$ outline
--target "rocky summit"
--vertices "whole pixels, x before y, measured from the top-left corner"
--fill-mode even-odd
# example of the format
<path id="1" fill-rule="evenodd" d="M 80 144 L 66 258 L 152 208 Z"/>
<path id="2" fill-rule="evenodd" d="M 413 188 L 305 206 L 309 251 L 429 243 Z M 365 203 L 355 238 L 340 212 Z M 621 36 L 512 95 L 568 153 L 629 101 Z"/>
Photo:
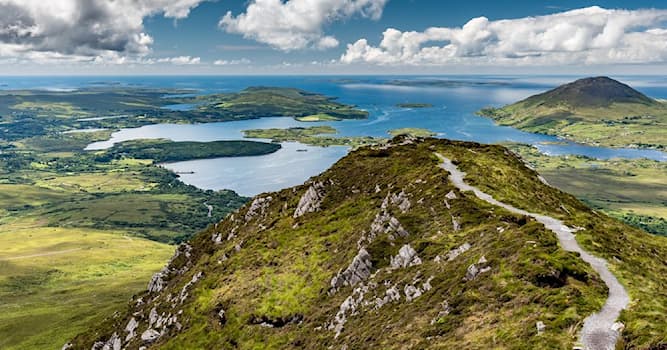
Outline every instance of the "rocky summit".
<path id="1" fill-rule="evenodd" d="M 64 349 L 564 349 L 598 346 L 582 333 L 610 303 L 608 279 L 615 278 L 627 292 L 630 302 L 615 309 L 613 329 L 603 329 L 618 349 L 664 349 L 667 345 L 667 294 L 667 242 L 591 210 L 571 196 L 545 184 L 522 160 L 503 147 L 441 140 L 398 137 L 387 145 L 357 149 L 330 169 L 301 186 L 256 196 L 248 204 L 180 246 L 171 260 L 127 305 L 65 344 Z M 556 231 L 573 236 L 571 244 L 582 248 L 581 252 L 566 250 Z M 457 179 L 442 164 L 444 159 L 462 172 Z M 598 273 L 605 270 L 613 273 L 612 277 Z"/>

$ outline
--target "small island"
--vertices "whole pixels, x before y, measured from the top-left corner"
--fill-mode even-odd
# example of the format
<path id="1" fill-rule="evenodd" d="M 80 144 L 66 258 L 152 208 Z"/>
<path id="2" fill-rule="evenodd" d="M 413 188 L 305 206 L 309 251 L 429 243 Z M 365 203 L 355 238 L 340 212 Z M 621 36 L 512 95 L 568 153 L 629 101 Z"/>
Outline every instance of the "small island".
<path id="1" fill-rule="evenodd" d="M 104 160 L 128 158 L 139 159 L 150 159 L 157 163 L 174 162 L 190 160 L 230 157 L 255 156 L 269 154 L 277 151 L 281 148 L 280 144 L 251 141 L 224 141 L 202 142 L 176 142 L 162 139 L 154 140 L 144 140 L 136 140 L 126 141 L 115 145 L 98 158 Z"/>
<path id="2" fill-rule="evenodd" d="M 429 137 L 433 137 L 438 134 L 428 129 L 418 128 L 400 128 L 396 129 L 392 129 L 387 132 L 394 137 L 401 135 L 406 135 L 416 137 L 420 137 L 424 138 Z"/>
<path id="3" fill-rule="evenodd" d="M 411 108 L 415 109 L 422 108 L 430 108 L 435 107 L 431 104 L 427 103 L 399 103 L 395 105 L 397 106 L 395 107 L 404 108 Z"/>
<path id="4" fill-rule="evenodd" d="M 265 129 L 253 129 L 243 131 L 244 137 L 255 139 L 269 139 L 273 142 L 298 142 L 309 145 L 325 147 L 332 146 L 348 146 L 354 148 L 369 145 L 383 143 L 387 142 L 387 139 L 370 137 L 350 137 L 328 136 L 338 133 L 336 129 L 330 126 L 314 126 L 312 127 L 296 127 L 284 129 L 275 128 Z"/>
<path id="5" fill-rule="evenodd" d="M 299 117 L 295 117 L 296 120 L 302 122 L 314 122 L 333 121 L 338 121 L 342 120 L 341 118 L 337 117 L 324 113 L 320 113 L 318 114 L 310 115 Z"/>

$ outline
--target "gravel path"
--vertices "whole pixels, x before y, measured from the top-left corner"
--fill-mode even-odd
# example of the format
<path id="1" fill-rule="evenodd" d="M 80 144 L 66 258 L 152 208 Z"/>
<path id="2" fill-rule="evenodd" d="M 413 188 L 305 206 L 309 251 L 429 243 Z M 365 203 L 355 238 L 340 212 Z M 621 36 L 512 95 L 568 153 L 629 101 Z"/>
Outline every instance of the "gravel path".
<path id="1" fill-rule="evenodd" d="M 573 233 L 577 230 L 565 226 L 563 222 L 554 218 L 539 214 L 531 213 L 496 200 L 491 196 L 464 182 L 465 173 L 459 170 L 451 161 L 440 154 L 435 154 L 443 161 L 441 167 L 450 173 L 449 179 L 460 191 L 472 191 L 479 198 L 489 203 L 506 209 L 511 212 L 532 217 L 556 234 L 564 250 L 579 253 L 582 259 L 589 264 L 600 276 L 609 289 L 608 298 L 600 311 L 589 316 L 585 319 L 579 340 L 585 350 L 613 350 L 619 335 L 619 328 L 623 326 L 616 321 L 621 311 L 628 306 L 630 299 L 628 293 L 607 267 L 606 260 L 594 256 L 582 249 L 577 242 Z"/>

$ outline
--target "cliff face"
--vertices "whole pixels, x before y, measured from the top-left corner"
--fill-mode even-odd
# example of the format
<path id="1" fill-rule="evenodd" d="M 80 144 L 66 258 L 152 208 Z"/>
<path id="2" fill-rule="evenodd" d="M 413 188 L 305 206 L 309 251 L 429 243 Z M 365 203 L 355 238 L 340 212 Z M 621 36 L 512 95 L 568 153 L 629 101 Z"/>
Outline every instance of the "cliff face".
<path id="1" fill-rule="evenodd" d="M 584 318 L 600 309 L 607 298 L 607 288 L 597 274 L 577 254 L 562 250 L 554 233 L 528 216 L 517 215 L 479 199 L 472 193 L 459 191 L 449 180 L 435 153 L 443 154 L 468 173 L 466 180 L 490 194 L 517 207 L 558 217 L 572 227 L 579 227 L 578 240 L 593 253 L 610 260 L 612 270 L 629 289 L 634 304 L 620 317 L 624 325 L 621 342 L 630 348 L 655 346 L 666 341 L 664 334 L 667 242 L 590 211 L 573 197 L 545 185 L 511 153 L 501 147 L 429 139 L 419 140 L 395 139 L 388 147 L 359 149 L 302 186 L 257 196 L 242 209 L 179 247 L 172 259 L 127 306 L 65 345 L 74 349 L 220 349 L 237 348 L 310 349 L 417 348 L 513 349 L 570 348 L 575 343 Z"/>

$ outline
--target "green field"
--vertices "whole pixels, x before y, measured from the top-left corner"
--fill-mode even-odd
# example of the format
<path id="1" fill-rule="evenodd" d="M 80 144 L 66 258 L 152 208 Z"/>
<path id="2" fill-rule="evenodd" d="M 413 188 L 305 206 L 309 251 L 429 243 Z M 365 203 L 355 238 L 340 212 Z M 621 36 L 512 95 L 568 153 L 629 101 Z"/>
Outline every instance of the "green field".
<path id="1" fill-rule="evenodd" d="M 532 166 L 552 185 L 577 197 L 593 208 L 598 209 L 629 224 L 642 228 L 649 232 L 667 236 L 667 163 L 643 159 L 634 160 L 626 159 L 601 160 L 578 156 L 549 156 L 542 154 L 535 148 L 519 145 L 508 145 L 511 149 L 519 154 Z"/>
<path id="2" fill-rule="evenodd" d="M 162 267 L 175 248 L 168 245 L 130 236 L 122 231 L 116 231 L 73 228 L 48 227 L 38 220 L 15 220 L 0 224 L 0 349 L 58 349 L 71 337 L 125 304 L 129 297 L 137 291 L 143 289 L 150 276 Z"/>

